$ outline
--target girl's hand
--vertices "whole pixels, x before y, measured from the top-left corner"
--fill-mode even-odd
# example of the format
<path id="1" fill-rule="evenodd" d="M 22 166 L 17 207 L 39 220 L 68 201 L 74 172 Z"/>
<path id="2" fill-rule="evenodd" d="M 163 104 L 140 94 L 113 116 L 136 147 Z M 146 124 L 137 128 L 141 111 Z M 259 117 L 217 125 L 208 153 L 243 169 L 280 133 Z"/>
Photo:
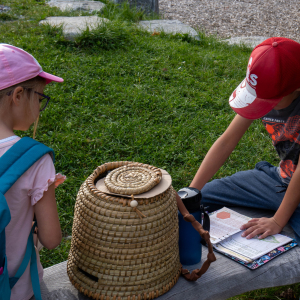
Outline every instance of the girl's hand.
<path id="1" fill-rule="evenodd" d="M 240 230 L 245 230 L 242 235 L 242 236 L 248 238 L 246 239 L 250 239 L 258 235 L 260 235 L 257 239 L 262 239 L 267 237 L 267 236 L 276 234 L 281 232 L 283 228 L 278 223 L 275 219 L 274 217 L 270 218 L 266 218 L 265 217 L 261 218 L 256 218 L 251 220 L 247 223 L 241 226 Z"/>
<path id="2" fill-rule="evenodd" d="M 55 177 L 54 185 L 55 187 L 56 188 L 66 180 L 66 176 L 59 173 L 57 173 Z"/>

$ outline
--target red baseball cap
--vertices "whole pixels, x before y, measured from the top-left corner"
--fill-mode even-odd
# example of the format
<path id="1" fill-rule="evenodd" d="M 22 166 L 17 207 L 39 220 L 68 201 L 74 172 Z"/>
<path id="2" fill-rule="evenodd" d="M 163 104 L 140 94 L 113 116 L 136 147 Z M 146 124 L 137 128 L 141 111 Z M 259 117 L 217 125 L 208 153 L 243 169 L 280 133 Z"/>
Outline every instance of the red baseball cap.
<path id="1" fill-rule="evenodd" d="M 270 111 L 286 96 L 293 92 L 300 87 L 300 44 L 290 39 L 279 37 L 273 37 L 266 40 L 254 48 L 251 54 L 248 65 L 246 77 L 230 96 L 229 103 L 232 109 L 241 116 L 248 119 L 257 119 L 262 117 Z"/>

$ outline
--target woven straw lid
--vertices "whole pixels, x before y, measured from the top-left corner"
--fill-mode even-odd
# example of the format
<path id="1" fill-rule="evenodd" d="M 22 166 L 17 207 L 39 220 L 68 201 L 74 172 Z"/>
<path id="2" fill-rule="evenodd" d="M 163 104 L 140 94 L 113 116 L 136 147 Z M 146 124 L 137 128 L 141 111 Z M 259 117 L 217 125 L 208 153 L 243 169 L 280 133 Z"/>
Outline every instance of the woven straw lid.
<path id="1" fill-rule="evenodd" d="M 158 184 L 161 181 L 162 175 L 161 171 L 157 168 L 148 165 L 144 165 L 138 166 L 134 164 L 130 164 L 120 168 L 115 169 L 108 174 L 105 179 L 105 185 L 111 192 L 122 195 L 135 195 L 143 193 L 148 191 Z"/>
<path id="2" fill-rule="evenodd" d="M 72 234 L 72 243 L 68 261 L 68 274 L 71 281 L 78 290 L 88 296 L 100 300 L 123 300 L 152 299 L 161 295 L 169 290 L 178 280 L 180 273 L 180 268 L 178 244 L 178 213 L 174 189 L 169 184 L 165 191 L 160 194 L 150 198 L 126 198 L 132 194 L 141 196 L 159 183 L 162 177 L 160 169 L 144 164 L 129 162 L 114 162 L 105 164 L 97 168 L 94 172 L 82 185 L 78 193 L 76 202 Z M 95 183 L 104 176 L 107 187 L 114 195 L 101 192 L 96 188 Z M 128 196 L 116 196 L 117 192 Z"/>

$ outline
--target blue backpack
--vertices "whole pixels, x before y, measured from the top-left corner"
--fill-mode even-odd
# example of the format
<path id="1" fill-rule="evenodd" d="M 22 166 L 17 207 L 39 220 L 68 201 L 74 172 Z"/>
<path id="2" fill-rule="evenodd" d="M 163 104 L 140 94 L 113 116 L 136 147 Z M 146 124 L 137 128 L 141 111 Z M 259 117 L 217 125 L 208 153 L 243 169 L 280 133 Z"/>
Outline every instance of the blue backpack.
<path id="1" fill-rule="evenodd" d="M 44 155 L 48 153 L 52 154 L 53 161 L 54 159 L 54 154 L 53 150 L 42 144 L 28 137 L 24 137 L 12 146 L 0 159 L 0 267 L 3 267 L 3 272 L 0 276 L 0 297 L 4 300 L 10 300 L 11 290 L 21 276 L 24 272 L 30 261 L 30 271 L 33 290 L 36 300 L 42 300 L 41 295 L 37 265 L 36 253 L 33 241 L 33 234 L 36 224 L 33 227 L 29 235 L 25 255 L 19 268 L 14 277 L 9 278 L 7 268 L 7 262 L 5 240 L 5 228 L 11 220 L 10 212 L 4 195 L 23 173 L 27 171 L 34 163 Z"/>

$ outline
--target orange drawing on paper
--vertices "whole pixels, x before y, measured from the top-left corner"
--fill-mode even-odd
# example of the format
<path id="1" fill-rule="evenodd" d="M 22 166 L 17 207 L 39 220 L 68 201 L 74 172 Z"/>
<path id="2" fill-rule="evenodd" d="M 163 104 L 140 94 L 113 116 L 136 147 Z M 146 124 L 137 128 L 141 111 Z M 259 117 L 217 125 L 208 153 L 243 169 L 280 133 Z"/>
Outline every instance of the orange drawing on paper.
<path id="1" fill-rule="evenodd" d="M 222 219 L 226 219 L 230 218 L 230 213 L 226 212 L 222 211 L 224 212 L 217 213 L 217 218 Z"/>

